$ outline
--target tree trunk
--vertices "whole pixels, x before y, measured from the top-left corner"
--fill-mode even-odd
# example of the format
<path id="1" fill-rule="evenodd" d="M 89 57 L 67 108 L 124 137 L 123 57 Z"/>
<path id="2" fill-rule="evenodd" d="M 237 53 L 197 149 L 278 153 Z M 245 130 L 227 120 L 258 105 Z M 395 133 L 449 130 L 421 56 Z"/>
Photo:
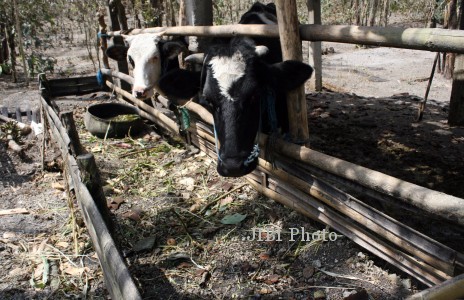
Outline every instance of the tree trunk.
<path id="1" fill-rule="evenodd" d="M 361 24 L 361 13 L 360 0 L 353 0 L 353 2 L 352 9 L 354 13 L 354 17 L 355 21 L 354 20 L 354 25 L 360 26 Z"/>
<path id="2" fill-rule="evenodd" d="M 24 54 L 23 43 L 22 32 L 20 22 L 20 17 L 17 2 L 17 0 L 13 0 L 13 7 L 15 18 L 15 28 L 18 35 L 18 46 L 21 57 L 26 84 L 27 85 L 29 85 L 29 74 L 26 62 L 25 53 Z"/>
<path id="3" fill-rule="evenodd" d="M 390 12 L 390 0 L 384 0 L 383 7 L 383 12 L 382 16 L 381 25 L 385 26 L 385 28 L 388 24 L 388 20 Z"/>
<path id="4" fill-rule="evenodd" d="M 5 28 L 6 37 L 7 41 L 10 51 L 10 62 L 13 80 L 14 83 L 18 82 L 17 81 L 16 62 L 15 43 L 14 39 L 15 41 L 13 26 L 12 24 L 7 24 Z"/>
<path id="5" fill-rule="evenodd" d="M 368 24 L 370 26 L 374 26 L 375 24 L 376 15 L 378 8 L 379 4 L 379 0 L 372 0 L 372 2 L 370 8 Z"/>
<path id="6" fill-rule="evenodd" d="M 154 27 L 159 27 L 163 26 L 163 1 L 161 0 L 150 0 L 150 3 L 154 13 L 155 17 L 152 23 Z"/>

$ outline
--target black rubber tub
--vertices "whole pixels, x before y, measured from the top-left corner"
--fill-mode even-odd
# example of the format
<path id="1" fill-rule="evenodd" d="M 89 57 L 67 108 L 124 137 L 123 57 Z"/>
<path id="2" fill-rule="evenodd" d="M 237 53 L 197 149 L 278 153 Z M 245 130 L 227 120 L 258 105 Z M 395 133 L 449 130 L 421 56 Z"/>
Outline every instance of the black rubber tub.
<path id="1" fill-rule="evenodd" d="M 138 109 L 132 106 L 119 103 L 101 103 L 89 106 L 84 117 L 84 123 L 87 130 L 94 135 L 101 138 L 107 137 L 108 138 L 121 138 L 129 135 L 137 135 L 144 127 L 143 120 L 140 118 Z"/>

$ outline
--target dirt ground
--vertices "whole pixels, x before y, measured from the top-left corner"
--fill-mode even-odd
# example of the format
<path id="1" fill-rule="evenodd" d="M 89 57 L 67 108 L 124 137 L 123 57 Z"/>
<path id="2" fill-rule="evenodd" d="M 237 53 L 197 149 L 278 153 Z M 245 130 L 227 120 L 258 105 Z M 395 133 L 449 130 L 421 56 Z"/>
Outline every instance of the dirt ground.
<path id="1" fill-rule="evenodd" d="M 60 106 L 74 109 L 82 141 L 88 150 L 95 154 L 103 176 L 106 194 L 118 228 L 118 240 L 129 267 L 145 299 L 343 299 L 356 291 L 360 300 L 363 290 L 373 299 L 401 299 L 425 287 L 390 265 L 368 253 L 346 238 L 339 235 L 335 241 L 290 241 L 290 228 L 303 228 L 312 234 L 326 228 L 258 194 L 241 179 L 231 180 L 218 177 L 215 170 L 215 161 L 200 153 L 196 153 L 169 139 L 160 138 L 150 125 L 142 135 L 120 140 L 100 140 L 86 132 L 82 120 L 85 106 L 110 97 L 102 94 L 95 97 L 76 97 L 60 102 Z M 423 97 L 435 53 L 387 48 L 358 49 L 352 45 L 323 43 L 323 47 L 333 47 L 336 52 L 323 57 L 324 92 L 307 92 L 312 148 L 319 151 L 434 189 L 464 198 L 463 176 L 464 128 L 448 126 L 446 121 L 451 82 L 436 74 L 423 121 L 418 123 L 414 121 L 419 100 Z M 97 260 L 75 206 L 66 193 L 65 182 L 59 168 L 59 157 L 51 146 L 46 155 L 47 171 L 41 172 L 40 139 L 30 135 L 25 142 L 26 151 L 21 157 L 7 149 L 5 143 L 0 143 L 0 209 L 25 208 L 29 214 L 0 216 L 0 299 L 106 299 L 107 295 Z M 409 224 L 459 251 L 464 251 L 462 229 L 444 224 L 419 213 Z M 13 84 L 8 76 L 0 76 L 0 104 L 12 109 L 17 105 L 38 105 L 38 89 L 35 82 L 28 88 Z M 81 47 L 69 47 L 55 53 L 61 69 L 55 76 L 76 76 L 93 71 Z M 282 242 L 247 241 L 255 229 L 282 231 Z M 388 212 L 399 218 L 404 218 L 394 207 Z M 231 225 L 224 217 L 244 219 Z"/>

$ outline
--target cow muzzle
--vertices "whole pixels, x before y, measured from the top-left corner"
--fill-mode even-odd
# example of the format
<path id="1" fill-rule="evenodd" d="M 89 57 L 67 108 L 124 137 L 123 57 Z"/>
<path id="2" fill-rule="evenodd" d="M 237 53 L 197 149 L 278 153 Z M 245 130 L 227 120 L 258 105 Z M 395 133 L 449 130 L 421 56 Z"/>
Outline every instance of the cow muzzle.
<path id="1" fill-rule="evenodd" d="M 240 177 L 248 174 L 252 172 L 256 167 L 258 162 L 257 158 L 251 161 L 244 157 L 234 157 L 230 158 L 223 158 L 218 160 L 217 171 L 221 176 L 226 177 Z"/>
<path id="2" fill-rule="evenodd" d="M 132 92 L 133 96 L 141 100 L 149 98 L 153 95 L 153 89 L 150 87 L 146 87 L 134 86 Z"/>

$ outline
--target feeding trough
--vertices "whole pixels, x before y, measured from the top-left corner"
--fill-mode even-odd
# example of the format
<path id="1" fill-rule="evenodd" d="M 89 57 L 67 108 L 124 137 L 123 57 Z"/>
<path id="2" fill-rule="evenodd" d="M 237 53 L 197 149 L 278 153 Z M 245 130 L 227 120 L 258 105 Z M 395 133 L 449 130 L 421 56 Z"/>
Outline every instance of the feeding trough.
<path id="1" fill-rule="evenodd" d="M 89 106 L 84 117 L 84 123 L 87 130 L 94 135 L 101 138 L 107 137 L 110 138 L 119 138 L 124 137 L 129 134 L 133 135 L 139 133 L 143 128 L 144 124 L 141 118 L 140 118 L 138 109 L 132 106 L 119 103 L 102 103 Z"/>

